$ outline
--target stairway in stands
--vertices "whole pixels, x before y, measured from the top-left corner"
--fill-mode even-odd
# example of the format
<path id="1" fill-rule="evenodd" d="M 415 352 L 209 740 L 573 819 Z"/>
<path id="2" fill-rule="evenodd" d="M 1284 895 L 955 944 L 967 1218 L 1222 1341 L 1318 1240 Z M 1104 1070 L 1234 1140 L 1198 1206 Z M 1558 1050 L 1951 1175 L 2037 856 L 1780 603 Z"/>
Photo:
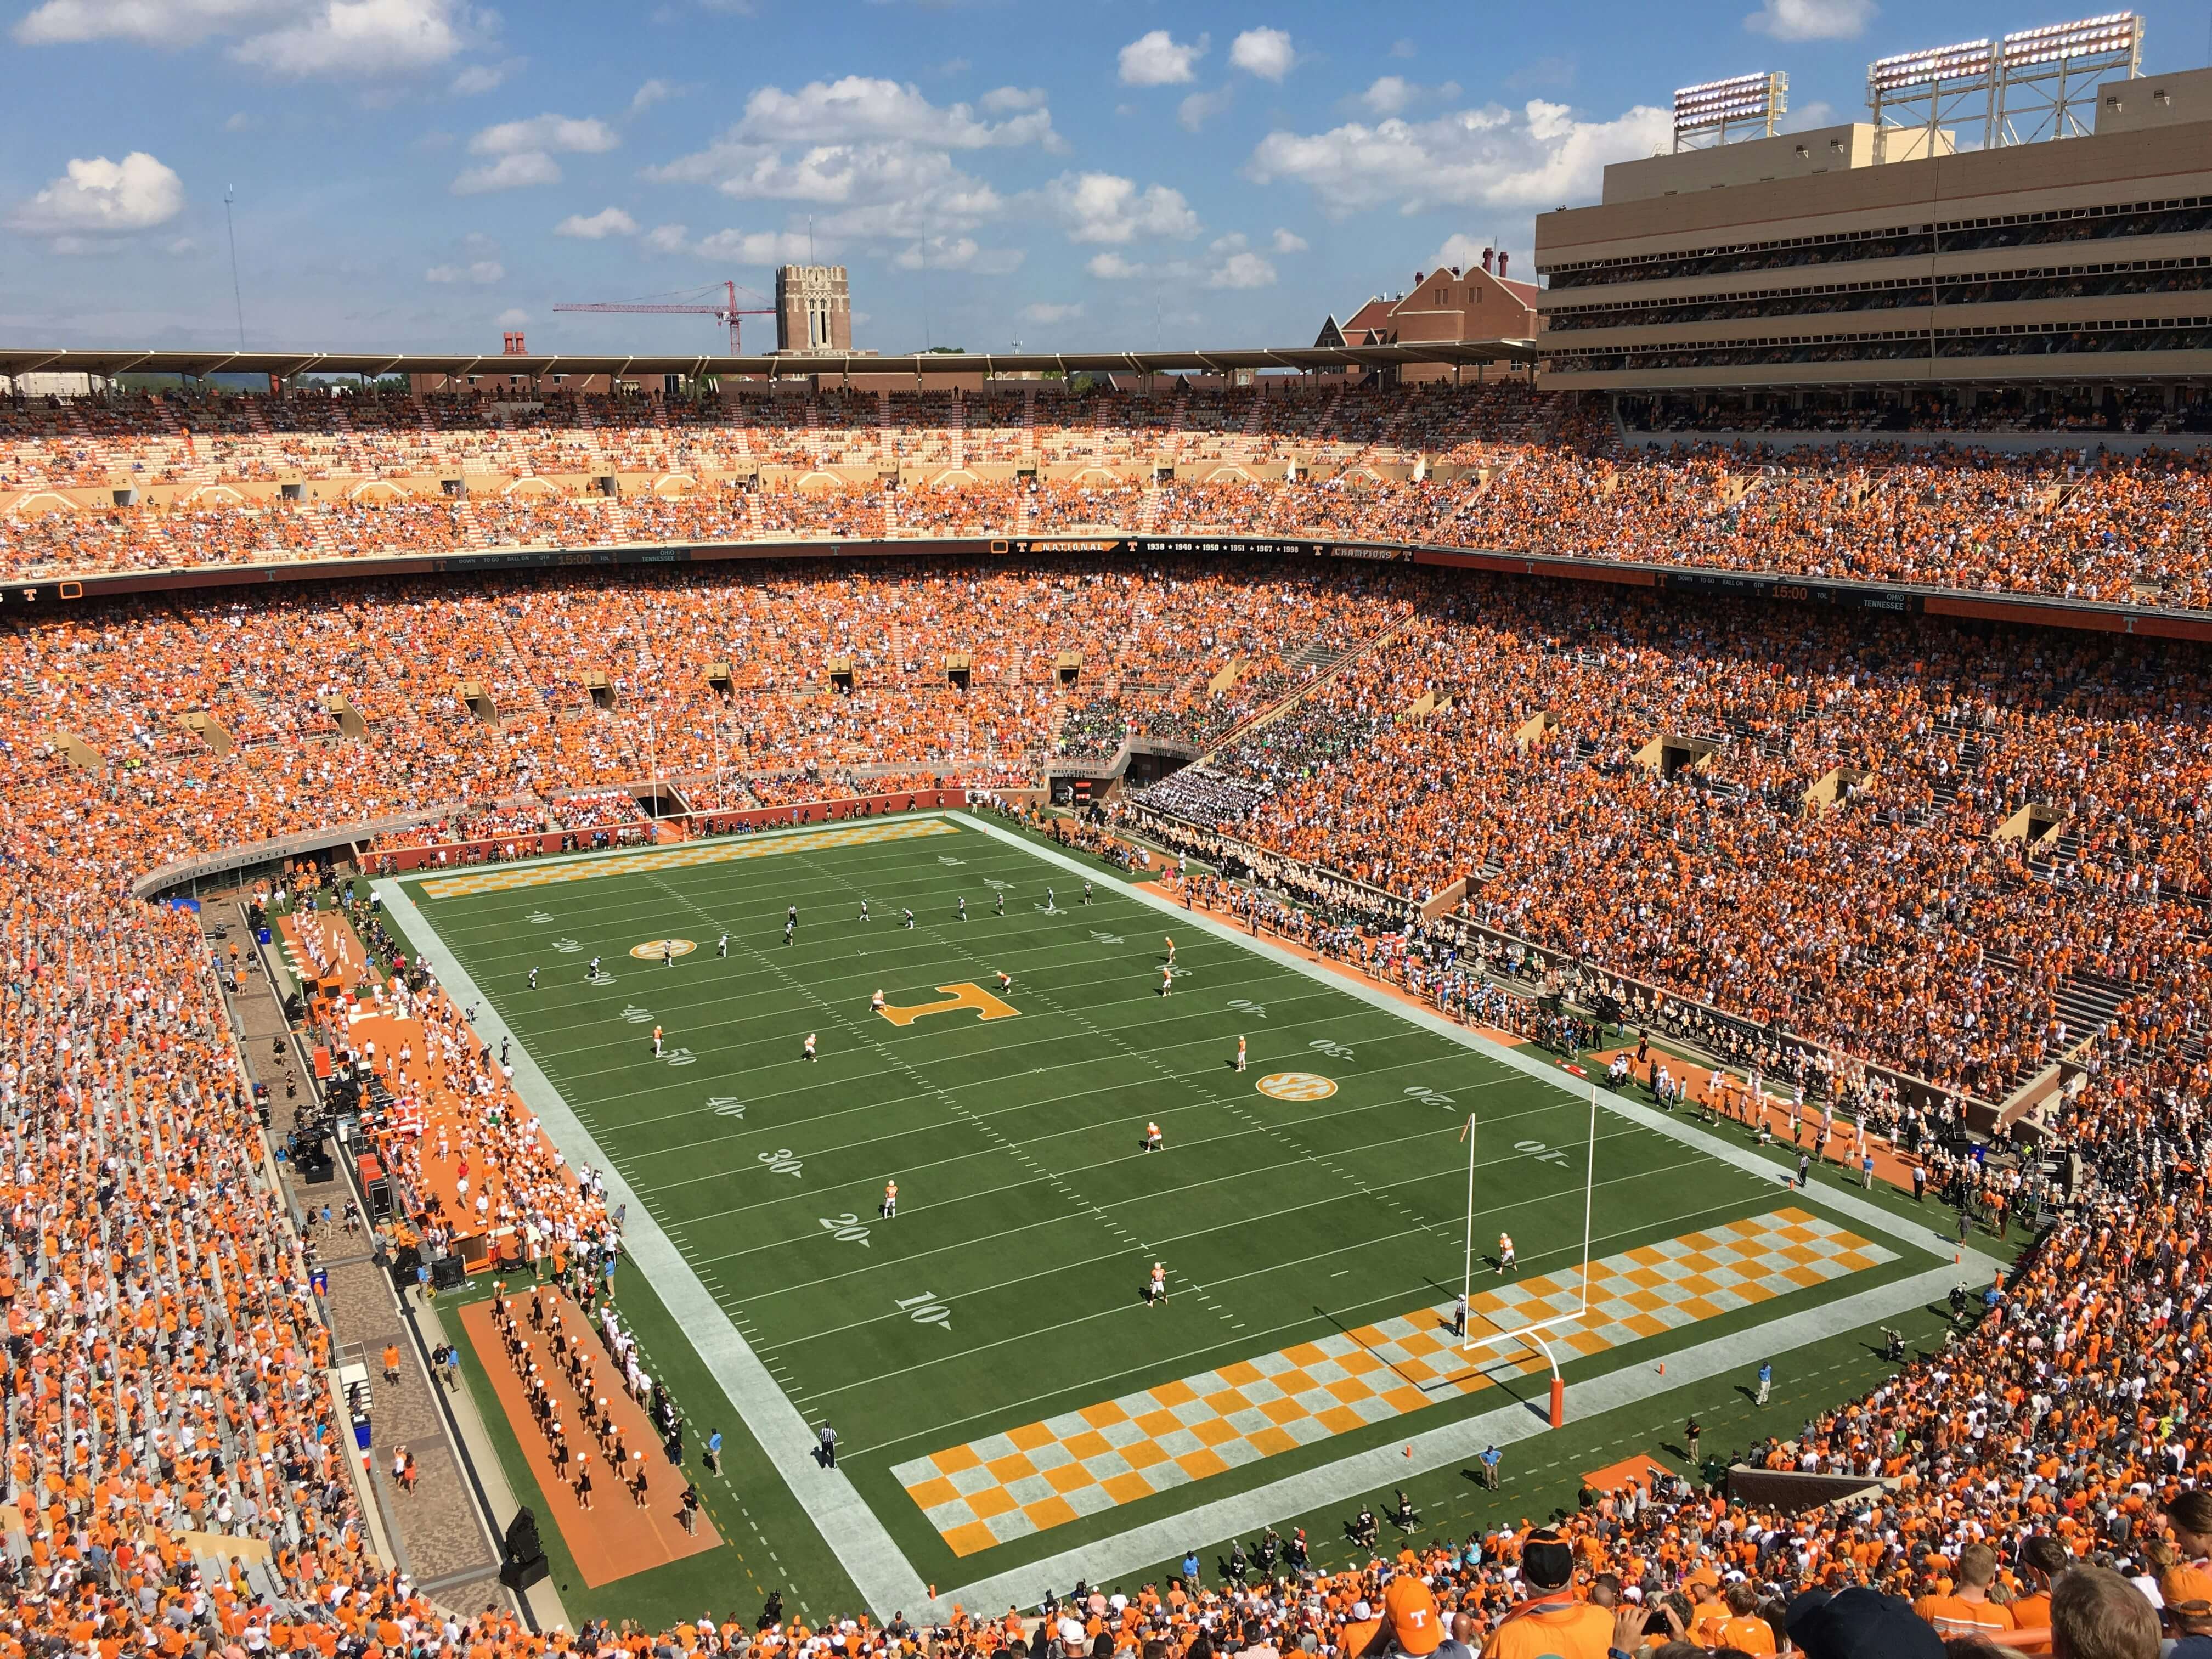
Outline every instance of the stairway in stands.
<path id="1" fill-rule="evenodd" d="M 949 424 L 950 464 L 955 469 L 965 468 L 964 419 L 964 400 L 956 392 L 952 398 Z"/>
<path id="2" fill-rule="evenodd" d="M 1333 653 L 1318 635 L 1291 652 L 1279 653 L 1292 677 L 1311 670 L 1311 677 L 1299 683 L 1288 696 L 1248 717 L 1216 738 L 1194 765 L 1206 765 L 1246 736 L 1285 715 L 1315 691 L 1358 661 L 1387 647 L 1412 623 L 1413 617 L 1402 617 L 1371 638 Z"/>
<path id="3" fill-rule="evenodd" d="M 1141 533 L 1153 533 L 1157 529 L 1166 495 L 1164 488 L 1157 480 L 1147 486 L 1142 495 L 1137 516 L 1136 528 Z"/>

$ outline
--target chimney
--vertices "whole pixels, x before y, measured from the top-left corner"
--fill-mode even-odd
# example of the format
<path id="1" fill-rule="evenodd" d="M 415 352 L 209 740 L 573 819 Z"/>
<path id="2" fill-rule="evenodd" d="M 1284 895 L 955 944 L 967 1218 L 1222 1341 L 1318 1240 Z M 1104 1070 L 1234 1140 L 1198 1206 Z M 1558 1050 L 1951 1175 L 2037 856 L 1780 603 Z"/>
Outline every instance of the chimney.
<path id="1" fill-rule="evenodd" d="M 1486 274 L 1493 270 L 1493 250 L 1486 247 L 1482 258 L 1482 269 Z"/>
<path id="2" fill-rule="evenodd" d="M 523 356 L 527 354 L 524 333 L 520 331 L 507 331 L 503 334 L 503 355 L 513 356 Z"/>
<path id="3" fill-rule="evenodd" d="M 1498 252 L 1497 275 L 1502 282 L 1506 275 L 1509 255 L 1504 250 Z"/>

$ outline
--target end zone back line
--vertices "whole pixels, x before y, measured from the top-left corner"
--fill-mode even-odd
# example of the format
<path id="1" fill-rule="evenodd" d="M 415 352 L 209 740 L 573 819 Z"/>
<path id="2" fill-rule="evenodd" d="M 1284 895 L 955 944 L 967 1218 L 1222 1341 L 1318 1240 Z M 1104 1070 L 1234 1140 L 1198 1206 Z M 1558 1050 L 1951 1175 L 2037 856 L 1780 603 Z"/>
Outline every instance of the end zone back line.
<path id="1" fill-rule="evenodd" d="M 842 1474 L 813 1470 L 791 1489 L 875 1609 L 924 1608 L 940 1617 L 956 1598 L 979 1606 L 999 1594 L 1018 1598 L 1039 1579 L 1080 1571 L 1099 1577 L 1166 1558 L 1192 1526 L 1214 1537 L 1361 1493 L 1395 1473 L 1425 1471 L 1464 1457 L 1486 1440 L 1504 1443 L 1537 1431 L 1516 1406 L 1425 1431 L 1413 1441 L 1413 1459 L 1355 1454 L 1305 1474 L 1262 1486 L 945 1593 L 935 1601 L 877 1516 Z M 814 1445 L 811 1431 L 640 1201 L 632 1204 L 631 1257 L 653 1282 L 758 1442 L 781 1469 L 796 1471 Z M 979 820 L 954 812 L 955 821 L 1042 861 L 1091 878 L 1164 915 L 1418 1024 L 1571 1095 L 1547 1066 L 1222 925 Z M 1873 1323 L 1948 1287 L 1954 1271 L 1947 1261 L 1942 1268 L 1748 1329 L 1745 1335 L 1783 1352 L 1829 1333 Z M 610 1163 L 524 1049 L 518 1054 L 516 1084 L 567 1155 L 606 1168 Z M 481 1035 L 495 1040 L 512 1035 L 397 882 L 374 884 L 457 994 L 492 1010 Z M 1601 1090 L 1601 1108 L 1769 1181 L 1773 1169 L 1751 1153 Z M 1822 1199 L 1877 1231 L 1939 1258 L 1954 1247 L 1923 1228 L 1838 1191 Z M 1577 1417 L 1641 1398 L 1642 1368 L 1628 1366 L 1570 1386 L 1569 1407 Z M 1697 1348 L 1670 1357 L 1675 1383 L 1735 1367 L 1731 1338 L 1702 1346 L 1732 1351 L 1702 1361 Z M 1996 1263 L 1972 1251 L 1966 1272 L 1994 1272 Z M 618 1200 L 636 1199 L 618 1173 L 609 1180 Z"/>

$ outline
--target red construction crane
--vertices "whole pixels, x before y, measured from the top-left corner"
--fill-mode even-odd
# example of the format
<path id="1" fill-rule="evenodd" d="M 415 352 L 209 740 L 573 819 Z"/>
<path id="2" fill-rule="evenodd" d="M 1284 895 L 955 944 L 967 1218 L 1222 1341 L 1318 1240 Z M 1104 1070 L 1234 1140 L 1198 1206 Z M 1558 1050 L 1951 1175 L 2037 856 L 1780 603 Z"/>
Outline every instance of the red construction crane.
<path id="1" fill-rule="evenodd" d="M 730 331 L 730 355 L 741 356 L 740 320 L 744 315 L 770 316 L 775 314 L 773 307 L 742 307 L 738 305 L 739 287 L 727 280 L 720 285 L 725 289 L 723 304 L 672 303 L 651 298 L 634 301 L 586 303 L 556 303 L 552 311 L 611 313 L 705 314 L 727 325 Z M 700 289 L 683 291 L 686 295 L 711 295 L 714 283 Z M 745 289 L 747 296 L 758 300 L 765 297 Z"/>

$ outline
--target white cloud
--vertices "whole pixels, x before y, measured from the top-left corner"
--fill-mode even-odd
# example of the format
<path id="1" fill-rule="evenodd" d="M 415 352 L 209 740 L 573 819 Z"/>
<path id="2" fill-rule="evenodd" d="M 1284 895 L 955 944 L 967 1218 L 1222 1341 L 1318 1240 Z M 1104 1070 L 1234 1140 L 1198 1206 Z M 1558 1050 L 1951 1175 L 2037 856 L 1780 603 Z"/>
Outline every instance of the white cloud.
<path id="1" fill-rule="evenodd" d="M 683 223 L 659 225 L 644 238 L 648 247 L 656 252 L 686 255 L 745 265 L 767 266 L 805 260 L 815 252 L 805 232 L 741 231 L 730 228 L 694 240 Z"/>
<path id="2" fill-rule="evenodd" d="M 1006 114 L 1043 108 L 1047 102 L 1047 94 L 1042 88 L 1023 88 L 1005 85 L 986 93 L 980 100 L 982 108 L 990 113 Z"/>
<path id="3" fill-rule="evenodd" d="M 1800 41 L 1856 39 L 1879 10 L 1873 0 L 1762 0 L 1761 9 L 1744 17 L 1745 27 L 1784 41 Z"/>
<path id="4" fill-rule="evenodd" d="M 634 234 L 639 228 L 631 216 L 617 207 L 609 206 L 593 216 L 570 215 L 554 227 L 554 234 L 574 239 L 597 240 L 619 234 Z"/>
<path id="5" fill-rule="evenodd" d="M 464 196 L 499 191 L 510 189 L 547 185 L 560 182 L 562 175 L 557 164 L 544 151 L 525 151 L 504 156 L 491 165 L 465 170 L 454 179 L 450 188 L 453 194 Z"/>
<path id="6" fill-rule="evenodd" d="M 469 283 L 482 286 L 497 283 L 506 276 L 503 266 L 498 261 L 484 260 L 474 262 L 465 266 L 448 264 L 432 267 L 425 271 L 425 281 L 437 284 Z"/>
<path id="7" fill-rule="evenodd" d="M 224 123 L 224 131 L 230 132 L 240 132 L 252 130 L 259 125 L 259 118 L 247 112 L 241 111 L 234 113 Z"/>
<path id="8" fill-rule="evenodd" d="M 1606 162 L 1650 155 L 1670 141 L 1671 120 L 1668 111 L 1640 105 L 1605 123 L 1579 119 L 1567 106 L 1532 100 L 1517 112 L 1493 106 L 1455 112 L 1419 124 L 1392 118 L 1370 126 L 1355 121 L 1317 135 L 1271 132 L 1255 149 L 1246 172 L 1261 184 L 1290 179 L 1308 184 L 1331 214 L 1352 213 L 1390 200 L 1407 214 L 1441 205 L 1547 208 L 1594 193 Z"/>
<path id="9" fill-rule="evenodd" d="M 1418 50 L 1414 42 L 1409 39 L 1401 38 L 1393 42 L 1389 54 L 1391 58 L 1398 59 L 1410 59 L 1417 56 Z"/>
<path id="10" fill-rule="evenodd" d="M 1142 275 L 1146 267 L 1128 260 L 1116 253 L 1107 252 L 1094 256 L 1087 264 L 1086 268 L 1092 276 L 1107 280 L 1125 280 Z"/>
<path id="11" fill-rule="evenodd" d="M 1010 273 L 1022 264 L 1025 256 L 1021 250 L 982 248 L 969 237 L 948 238 L 940 236 L 917 241 L 901 252 L 892 263 L 902 270 L 959 270 L 981 276 L 1003 276 Z"/>
<path id="12" fill-rule="evenodd" d="M 629 106 L 629 112 L 635 116 L 659 103 L 677 95 L 677 88 L 663 80 L 653 78 L 644 81 L 635 93 Z"/>
<path id="13" fill-rule="evenodd" d="M 1127 244 L 1140 235 L 1187 238 L 1196 234 L 1200 221 L 1179 191 L 1157 184 L 1140 191 L 1132 179 L 1103 173 L 1060 175 L 1045 187 L 1047 203 L 1068 226 L 1068 239 L 1073 242 Z"/>
<path id="14" fill-rule="evenodd" d="M 1184 129 L 1194 133 L 1200 131 L 1206 121 L 1225 112 L 1233 102 L 1233 90 L 1227 84 L 1212 93 L 1194 93 L 1185 97 L 1178 106 L 1177 121 Z"/>
<path id="15" fill-rule="evenodd" d="M 471 64 L 463 69 L 450 84 L 449 91 L 456 96 L 474 96 L 490 92 L 506 82 L 522 64 L 522 59 L 511 59 L 495 64 Z"/>
<path id="16" fill-rule="evenodd" d="M 1080 319 L 1085 308 L 1079 303 L 1060 303 L 1037 302 L 1025 307 L 1021 314 L 1024 321 L 1048 325 Z"/>
<path id="17" fill-rule="evenodd" d="M 1296 58 L 1291 36 L 1286 31 L 1264 27 L 1239 33 L 1233 42 L 1229 58 L 1232 65 L 1258 77 L 1279 82 L 1294 65 Z"/>
<path id="18" fill-rule="evenodd" d="M 818 143 L 845 144 L 870 140 L 902 141 L 950 149 L 1017 147 L 1037 143 L 1053 149 L 1060 146 L 1041 94 L 999 122 L 981 120 L 967 103 L 933 106 L 914 84 L 849 75 L 833 82 L 813 82 L 792 93 L 774 86 L 758 88 L 748 98 L 743 115 L 726 137 L 775 144 Z M 1012 88 L 990 94 L 1004 106 L 1006 94 L 1030 98 Z"/>
<path id="19" fill-rule="evenodd" d="M 495 319 L 495 325 L 502 328 L 517 328 L 524 326 L 531 320 L 529 315 L 520 308 L 511 307 L 501 312 Z"/>
<path id="20" fill-rule="evenodd" d="M 1251 289 L 1272 286 L 1277 282 L 1277 273 L 1273 264 L 1262 256 L 1250 252 L 1236 252 L 1209 272 L 1206 282 L 1208 288 L 1224 289 Z"/>
<path id="21" fill-rule="evenodd" d="M 1194 43 L 1182 44 L 1174 41 L 1167 30 L 1156 28 L 1121 48 L 1118 55 L 1118 77 L 1122 83 L 1137 87 L 1188 83 L 1194 80 L 1194 64 L 1208 48 L 1209 37 L 1202 33 Z"/>
<path id="22" fill-rule="evenodd" d="M 469 17 L 465 9 L 451 0 L 322 0 L 297 21 L 241 42 L 232 54 L 240 60 L 287 76 L 341 75 L 353 77 L 399 73 L 442 65 L 465 46 Z"/>
<path id="23" fill-rule="evenodd" d="M 548 113 L 538 117 L 498 124 L 478 131 L 467 146 L 472 154 L 499 157 L 493 164 L 466 170 L 456 178 L 450 189 L 456 195 L 471 195 L 558 183 L 563 175 L 550 153 L 602 153 L 617 146 L 619 138 L 605 123 L 595 118 L 578 118 Z"/>
<path id="24" fill-rule="evenodd" d="M 1376 78 L 1354 101 L 1376 117 L 1387 118 L 1401 114 L 1416 102 L 1431 99 L 1450 100 L 1459 98 L 1462 89 L 1457 82 L 1448 81 L 1433 87 L 1422 86 L 1397 75 L 1388 75 Z"/>
<path id="25" fill-rule="evenodd" d="M 1271 240 L 1272 249 L 1278 253 L 1287 254 L 1308 251 L 1310 245 L 1306 240 L 1286 228 L 1278 228 L 1273 234 Z"/>
<path id="26" fill-rule="evenodd" d="M 1414 88 L 1404 76 L 1386 74 L 1372 82 L 1360 98 L 1360 102 L 1370 112 L 1379 117 L 1389 117 L 1401 113 L 1413 101 Z"/>
<path id="27" fill-rule="evenodd" d="M 229 52 L 234 59 L 283 76 L 343 75 L 358 80 L 438 67 L 496 27 L 495 15 L 476 12 L 462 0 L 45 0 L 16 23 L 13 38 L 23 45 L 73 44 L 111 40 L 169 49 L 190 46 L 215 36 L 239 36 Z"/>
<path id="28" fill-rule="evenodd" d="M 548 113 L 527 119 L 506 122 L 483 129 L 472 137 L 468 147 L 472 154 L 506 156 L 528 151 L 579 153 L 602 153 L 617 147 L 620 139 L 605 123 L 595 118 L 578 118 Z"/>
<path id="29" fill-rule="evenodd" d="M 176 173 L 147 152 L 131 151 L 119 163 L 105 157 L 70 159 L 63 175 L 18 206 L 8 222 L 17 231 L 67 238 L 120 234 L 150 229 L 175 217 L 185 204 L 184 188 Z"/>
<path id="30" fill-rule="evenodd" d="M 991 185 L 957 168 L 948 152 L 902 142 L 826 144 L 795 152 L 726 137 L 708 149 L 646 173 L 648 179 L 663 182 L 711 183 L 723 194 L 737 200 L 804 202 L 836 208 L 823 222 L 835 234 L 859 238 L 908 240 L 937 234 L 963 234 L 1002 216 L 1006 204 Z"/>

